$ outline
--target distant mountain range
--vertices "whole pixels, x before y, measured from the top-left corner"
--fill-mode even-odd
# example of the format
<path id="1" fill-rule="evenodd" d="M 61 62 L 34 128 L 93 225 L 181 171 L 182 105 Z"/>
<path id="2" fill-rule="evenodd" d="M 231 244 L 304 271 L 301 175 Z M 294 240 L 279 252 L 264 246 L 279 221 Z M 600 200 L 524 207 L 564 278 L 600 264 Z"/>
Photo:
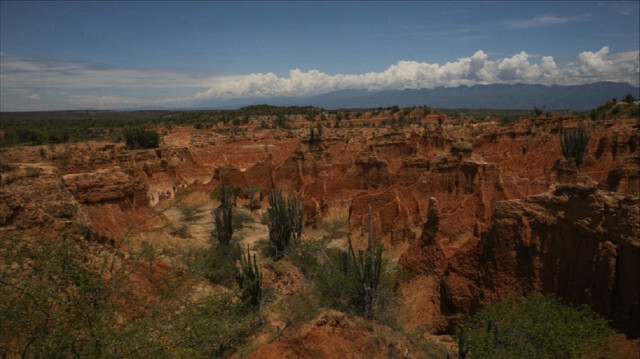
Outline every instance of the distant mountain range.
<path id="1" fill-rule="evenodd" d="M 235 108 L 255 104 L 265 104 L 283 106 L 303 106 L 310 105 L 327 109 L 346 109 L 387 107 L 395 105 L 401 107 L 420 106 L 425 105 L 436 108 L 466 108 L 515 109 L 526 110 L 545 105 L 547 110 L 587 110 L 592 109 L 613 98 L 621 99 L 630 93 L 636 98 L 640 98 L 640 89 L 627 83 L 600 82 L 590 84 L 571 86 L 554 86 L 519 84 L 500 84 L 451 87 L 439 87 L 432 89 L 413 89 L 384 91 L 350 90 L 342 90 L 316 96 L 239 99 L 198 104 L 197 108 Z"/>

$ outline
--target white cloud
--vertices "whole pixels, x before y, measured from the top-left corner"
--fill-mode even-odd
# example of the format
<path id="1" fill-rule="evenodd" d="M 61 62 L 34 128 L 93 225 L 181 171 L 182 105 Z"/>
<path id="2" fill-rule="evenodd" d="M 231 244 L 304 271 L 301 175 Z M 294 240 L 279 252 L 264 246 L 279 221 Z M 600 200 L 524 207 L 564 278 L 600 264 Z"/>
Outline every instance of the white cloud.
<path id="1" fill-rule="evenodd" d="M 331 75 L 315 70 L 304 72 L 298 69 L 291 70 L 287 76 L 280 77 L 272 73 L 255 73 L 249 75 L 217 78 L 211 88 L 194 96 L 196 100 L 222 98 L 288 96 L 314 95 L 342 89 L 392 90 L 427 88 L 499 83 L 519 83 L 553 85 L 576 85 L 600 81 L 610 81 L 625 82 L 638 86 L 639 66 L 638 51 L 610 54 L 607 46 L 596 52 L 585 52 L 578 54 L 576 68 L 558 68 L 553 56 L 543 56 L 539 62 L 531 62 L 533 56 L 524 51 L 509 57 L 492 61 L 484 51 L 480 50 L 470 57 L 461 58 L 456 61 L 443 64 L 409 61 L 400 61 L 381 72 L 373 72 L 356 75 L 344 74 Z"/>
<path id="2" fill-rule="evenodd" d="M 400 61 L 383 71 L 358 74 L 328 74 L 318 70 L 303 71 L 295 68 L 283 77 L 270 72 L 230 76 L 213 76 L 204 72 L 165 69 L 145 69 L 115 68 L 92 64 L 70 61 L 33 59 L 2 54 L 0 65 L 0 92 L 3 111 L 56 108 L 122 108 L 158 105 L 171 106 L 187 106 L 206 100 L 260 97 L 315 95 L 343 89 L 394 90 L 502 83 L 506 84 L 519 83 L 553 85 L 576 85 L 601 81 L 627 82 L 638 87 L 640 78 L 639 50 L 611 54 L 609 47 L 605 46 L 596 52 L 586 51 L 578 54 L 569 66 L 559 67 L 552 56 L 535 56 L 523 51 L 508 57 L 491 60 L 485 51 L 479 50 L 471 56 L 443 64 L 413 61 Z M 170 97 L 175 93 L 181 93 L 182 97 Z"/>
<path id="3" fill-rule="evenodd" d="M 518 20 L 510 20 L 504 21 L 504 26 L 511 28 L 515 28 L 524 29 L 528 28 L 549 26 L 581 21 L 588 19 L 591 15 L 585 14 L 577 16 L 569 17 L 562 17 L 547 15 L 534 17 L 534 18 Z"/>
<path id="4" fill-rule="evenodd" d="M 637 15 L 639 10 L 639 5 L 637 1 L 602 1 L 597 4 L 601 7 L 610 8 L 616 12 L 623 15 Z"/>
<path id="5" fill-rule="evenodd" d="M 116 87 L 147 87 L 166 88 L 207 87 L 211 82 L 212 76 L 201 71 L 169 69 L 144 69 L 109 67 L 99 64 L 62 59 L 36 58 L 14 56 L 2 53 L 0 63 L 0 77 L 3 87 L 9 88 L 13 87 L 46 88 L 93 88 Z"/>

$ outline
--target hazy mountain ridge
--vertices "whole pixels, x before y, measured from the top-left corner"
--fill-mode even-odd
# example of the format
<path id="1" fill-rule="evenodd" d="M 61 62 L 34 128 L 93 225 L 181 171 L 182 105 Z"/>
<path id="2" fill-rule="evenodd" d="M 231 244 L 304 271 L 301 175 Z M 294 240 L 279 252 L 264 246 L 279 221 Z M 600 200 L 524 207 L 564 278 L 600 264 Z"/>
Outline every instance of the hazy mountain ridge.
<path id="1" fill-rule="evenodd" d="M 640 88 L 627 83 L 605 82 L 599 82 L 590 84 L 569 86 L 555 85 L 551 86 L 524 84 L 501 84 L 462 86 L 452 88 L 440 87 L 432 89 L 415 89 L 380 91 L 376 92 L 364 90 L 343 90 L 307 97 L 286 97 L 239 99 L 212 102 L 197 105 L 198 108 L 235 108 L 253 104 L 267 104 L 284 106 L 303 105 L 311 105 L 327 109 L 350 108 L 365 108 L 386 107 L 395 105 L 405 107 L 426 105 L 437 108 L 483 108 L 506 109 L 532 109 L 534 105 L 545 106 L 549 110 L 569 109 L 574 110 L 587 110 L 595 108 L 607 100 L 614 98 L 620 99 L 630 93 L 636 98 L 640 97 Z"/>

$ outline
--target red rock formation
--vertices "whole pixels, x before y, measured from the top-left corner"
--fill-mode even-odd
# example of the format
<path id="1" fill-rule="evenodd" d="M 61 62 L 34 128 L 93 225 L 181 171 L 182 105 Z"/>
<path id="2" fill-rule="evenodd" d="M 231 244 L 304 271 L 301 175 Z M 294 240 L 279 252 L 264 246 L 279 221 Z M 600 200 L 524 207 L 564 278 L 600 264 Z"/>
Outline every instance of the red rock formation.
<path id="1" fill-rule="evenodd" d="M 460 313 L 472 311 L 482 302 L 499 300 L 512 293 L 523 295 L 529 292 L 552 293 L 574 304 L 588 304 L 596 311 L 612 319 L 615 325 L 629 335 L 637 337 L 640 333 L 640 292 L 631 288 L 640 288 L 640 209 L 638 196 L 627 196 L 591 187 L 564 184 L 544 194 L 496 203 L 491 226 L 483 233 L 480 241 L 470 241 L 449 257 L 442 255 L 438 241 L 431 240 L 433 233 L 425 228 L 420 242 L 415 241 L 399 261 L 413 276 L 426 276 L 438 279 L 431 289 L 437 293 L 424 298 L 424 302 L 449 320 L 448 325 L 430 326 L 435 330 L 444 330 L 460 319 Z M 430 323 L 414 320 L 414 325 L 429 328 Z"/>
<path id="2" fill-rule="evenodd" d="M 19 163 L 1 165 L 0 198 L 0 237 L 14 233 L 26 239 L 45 237 L 57 238 L 62 235 L 75 239 L 104 242 L 109 240 L 91 228 L 90 221 L 82 209 L 80 204 L 72 194 L 64 186 L 60 172 L 55 167 L 40 163 L 25 164 Z"/>
<path id="3" fill-rule="evenodd" d="M 615 167 L 609 172 L 605 181 L 601 182 L 600 186 L 612 191 L 628 194 L 636 194 L 640 193 L 640 156 L 626 158 L 622 164 Z"/>
<path id="4" fill-rule="evenodd" d="M 637 196 L 626 196 L 590 187 L 558 185 L 556 189 L 545 194 L 496 204 L 493 224 L 483 237 L 481 263 L 487 276 L 489 287 L 501 287 L 506 291 L 520 293 L 532 290 L 552 293 L 574 303 L 587 303 L 598 312 L 612 319 L 617 326 L 634 336 L 640 335 L 640 292 L 628 289 L 640 287 L 640 215 Z"/>
<path id="5" fill-rule="evenodd" d="M 129 176 L 119 167 L 115 167 L 111 169 L 99 170 L 95 172 L 85 173 L 79 173 L 64 175 L 62 179 L 65 186 L 79 202 L 86 204 L 110 203 L 115 202 L 126 202 L 129 204 L 148 205 L 147 192 L 146 184 L 140 179 L 134 179 Z"/>

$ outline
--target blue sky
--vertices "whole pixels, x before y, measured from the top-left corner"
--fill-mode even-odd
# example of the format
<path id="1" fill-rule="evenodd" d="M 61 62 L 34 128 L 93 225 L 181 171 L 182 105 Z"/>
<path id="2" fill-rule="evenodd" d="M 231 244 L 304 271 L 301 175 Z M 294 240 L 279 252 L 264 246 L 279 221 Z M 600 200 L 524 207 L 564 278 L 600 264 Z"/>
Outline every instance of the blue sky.
<path id="1" fill-rule="evenodd" d="M 1 1 L 0 6 L 0 111 L 94 108 L 132 108 L 148 106 L 184 107 L 234 98 L 313 95 L 348 88 L 376 90 L 501 83 L 580 84 L 598 81 L 624 81 L 639 86 L 639 2 L 340 2 L 43 2 Z"/>

